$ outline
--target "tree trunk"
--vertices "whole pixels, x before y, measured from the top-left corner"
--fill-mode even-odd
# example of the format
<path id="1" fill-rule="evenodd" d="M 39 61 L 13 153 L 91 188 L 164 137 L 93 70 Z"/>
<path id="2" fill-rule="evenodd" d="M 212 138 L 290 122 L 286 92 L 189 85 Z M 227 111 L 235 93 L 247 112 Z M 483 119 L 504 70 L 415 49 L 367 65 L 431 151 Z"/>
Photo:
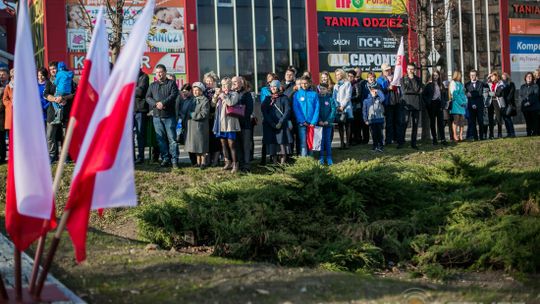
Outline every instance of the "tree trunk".
<path id="1" fill-rule="evenodd" d="M 110 41 L 111 57 L 111 61 L 114 65 L 118 57 L 121 49 L 122 43 L 122 37 L 124 16 L 123 11 L 124 1 L 117 0 L 115 5 L 110 5 L 108 1 L 109 16 L 112 22 L 112 40 Z"/>

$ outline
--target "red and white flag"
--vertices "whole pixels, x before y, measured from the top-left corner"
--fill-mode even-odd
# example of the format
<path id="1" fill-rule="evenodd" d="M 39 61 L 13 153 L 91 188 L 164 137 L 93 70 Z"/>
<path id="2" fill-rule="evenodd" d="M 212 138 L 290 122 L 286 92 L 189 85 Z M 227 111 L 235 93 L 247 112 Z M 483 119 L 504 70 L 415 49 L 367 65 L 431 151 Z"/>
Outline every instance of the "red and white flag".
<path id="1" fill-rule="evenodd" d="M 110 73 L 108 42 L 103 7 L 101 7 L 97 17 L 89 49 L 85 59 L 82 73 L 73 104 L 70 116 L 75 119 L 74 123 L 73 136 L 69 148 L 69 154 L 73 161 L 77 159 L 87 128 L 99 99 L 99 95 L 103 92 Z"/>
<path id="2" fill-rule="evenodd" d="M 66 211 L 70 211 L 67 228 L 74 244 L 77 262 L 82 262 L 86 257 L 86 237 L 90 210 L 126 206 L 135 206 L 137 202 L 134 179 L 133 151 L 132 134 L 134 93 L 142 56 L 146 46 L 147 37 L 153 17 L 154 0 L 149 0 L 136 22 L 101 95 L 90 122 L 82 144 L 74 172 L 73 180 L 68 201 L 66 207 Z"/>
<path id="3" fill-rule="evenodd" d="M 33 242 L 55 225 L 54 218 L 52 179 L 41 106 L 36 75 L 36 69 L 32 41 L 32 35 L 28 12 L 27 1 L 21 1 L 18 12 L 17 29 L 18 36 L 15 47 L 14 66 L 15 71 L 13 111 L 13 124 L 10 134 L 10 142 L 8 172 L 6 196 L 6 229 L 18 250 L 23 251 Z M 51 217 L 53 221 L 44 227 L 44 220 L 51 220 Z"/>
<path id="4" fill-rule="evenodd" d="M 404 50 L 403 37 L 401 37 L 401 41 L 398 50 L 396 57 L 396 64 L 394 70 L 393 81 L 392 79 L 391 85 L 395 86 L 399 86 L 402 78 L 405 73 L 404 74 L 405 67 L 406 69 L 405 58 L 405 54 Z"/>

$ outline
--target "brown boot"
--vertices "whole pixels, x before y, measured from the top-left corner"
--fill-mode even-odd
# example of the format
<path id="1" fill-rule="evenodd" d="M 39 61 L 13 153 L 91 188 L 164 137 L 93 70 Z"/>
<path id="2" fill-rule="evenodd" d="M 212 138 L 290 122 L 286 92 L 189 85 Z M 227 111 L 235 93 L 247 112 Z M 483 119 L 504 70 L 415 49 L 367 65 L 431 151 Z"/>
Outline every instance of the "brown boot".
<path id="1" fill-rule="evenodd" d="M 224 168 L 223 166 L 222 170 L 226 171 L 224 170 L 228 170 L 232 169 L 232 165 L 230 161 L 226 159 L 225 159 L 224 163 L 225 162 Z"/>
<path id="2" fill-rule="evenodd" d="M 237 173 L 239 169 L 239 162 L 234 162 L 232 168 L 231 173 Z"/>

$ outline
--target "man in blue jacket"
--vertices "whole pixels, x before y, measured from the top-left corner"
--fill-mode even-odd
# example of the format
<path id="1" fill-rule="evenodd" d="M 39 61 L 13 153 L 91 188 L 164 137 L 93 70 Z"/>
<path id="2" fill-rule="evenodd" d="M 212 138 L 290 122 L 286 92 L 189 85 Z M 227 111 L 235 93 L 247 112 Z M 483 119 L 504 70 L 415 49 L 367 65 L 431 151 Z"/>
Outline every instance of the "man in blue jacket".
<path id="1" fill-rule="evenodd" d="M 307 143 L 307 131 L 308 127 L 313 127 L 318 124 L 319 114 L 319 99 L 317 93 L 309 89 L 311 86 L 311 79 L 304 75 L 300 80 L 300 88 L 293 97 L 293 108 L 296 119 L 296 123 L 298 124 L 298 138 L 300 142 L 301 156 L 306 156 L 312 152 L 308 150 Z"/>

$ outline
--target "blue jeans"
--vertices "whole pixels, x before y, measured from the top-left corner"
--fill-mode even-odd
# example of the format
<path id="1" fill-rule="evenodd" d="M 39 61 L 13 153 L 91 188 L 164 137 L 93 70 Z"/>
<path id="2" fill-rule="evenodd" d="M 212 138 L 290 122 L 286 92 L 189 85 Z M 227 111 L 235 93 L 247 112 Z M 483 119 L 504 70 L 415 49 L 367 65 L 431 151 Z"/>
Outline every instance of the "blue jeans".
<path id="1" fill-rule="evenodd" d="M 153 117 L 153 122 L 159 147 L 160 149 L 161 157 L 163 161 L 171 161 L 174 163 L 176 163 L 178 159 L 178 146 L 176 142 L 176 122 L 174 118 L 167 118 Z"/>
<path id="2" fill-rule="evenodd" d="M 331 125 L 323 127 L 320 154 L 320 158 L 322 159 L 325 154 L 323 153 L 326 152 L 326 155 L 327 159 L 331 159 L 332 157 L 331 145 L 332 145 L 333 126 Z"/>
<path id="3" fill-rule="evenodd" d="M 300 156 L 307 156 L 312 154 L 312 152 L 310 151 L 308 151 L 307 142 L 307 127 L 302 125 L 299 125 L 298 128 L 298 140 L 300 144 Z"/>
<path id="4" fill-rule="evenodd" d="M 136 157 L 138 159 L 144 160 L 144 155 L 146 143 L 147 116 L 147 113 L 142 113 L 138 112 L 134 114 L 134 121 L 135 137 L 137 142 L 137 146 L 138 154 Z"/>
<path id="5" fill-rule="evenodd" d="M 514 124 L 513 123 L 512 118 L 511 116 L 501 115 L 504 122 L 507 133 L 507 136 L 515 136 Z"/>

